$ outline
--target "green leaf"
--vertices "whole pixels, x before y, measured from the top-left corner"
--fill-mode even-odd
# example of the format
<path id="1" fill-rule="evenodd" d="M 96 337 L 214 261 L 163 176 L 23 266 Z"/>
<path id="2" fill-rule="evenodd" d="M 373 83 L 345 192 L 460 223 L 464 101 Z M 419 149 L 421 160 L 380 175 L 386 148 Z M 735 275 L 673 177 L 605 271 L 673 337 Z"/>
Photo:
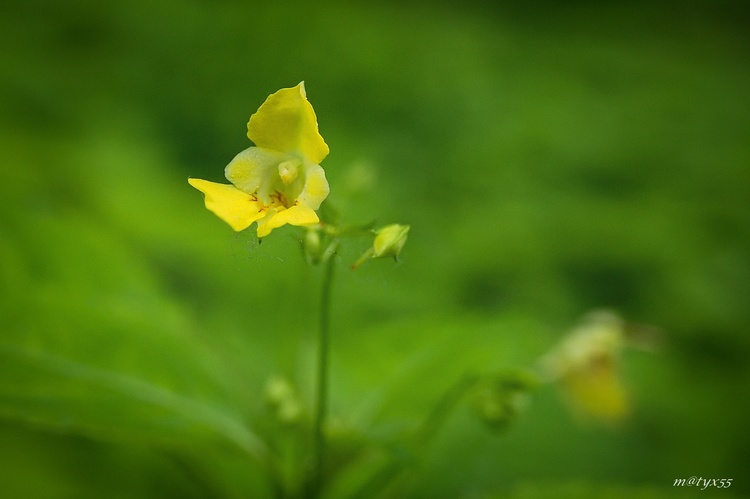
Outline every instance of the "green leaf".
<path id="1" fill-rule="evenodd" d="M 97 368 L 50 354 L 0 342 L 0 363 L 3 382 L 0 386 L 0 416 L 103 437 L 137 437 L 157 441 L 179 441 L 213 434 L 225 438 L 255 458 L 260 459 L 265 451 L 262 442 L 232 413 L 199 400 L 195 400 L 145 380 L 105 369 Z"/>

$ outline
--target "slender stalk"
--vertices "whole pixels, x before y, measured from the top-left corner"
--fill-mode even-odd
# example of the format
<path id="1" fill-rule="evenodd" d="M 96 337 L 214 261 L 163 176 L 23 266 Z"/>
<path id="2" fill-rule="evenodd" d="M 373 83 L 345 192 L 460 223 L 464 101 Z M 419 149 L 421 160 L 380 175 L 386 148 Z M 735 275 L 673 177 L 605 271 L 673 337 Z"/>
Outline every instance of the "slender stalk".
<path id="1" fill-rule="evenodd" d="M 420 426 L 415 435 L 414 440 L 415 445 L 419 448 L 425 448 L 445 423 L 451 413 L 461 401 L 466 394 L 475 384 L 479 378 L 476 374 L 467 374 L 454 385 L 446 391 Z"/>
<path id="2" fill-rule="evenodd" d="M 325 260 L 322 281 L 318 337 L 318 368 L 315 394 L 316 402 L 313 424 L 313 446 L 311 474 L 307 497 L 314 498 L 318 496 L 321 488 L 325 449 L 325 443 L 324 428 L 326 416 L 328 399 L 328 369 L 331 290 L 335 264 L 335 254 L 329 254 Z"/>

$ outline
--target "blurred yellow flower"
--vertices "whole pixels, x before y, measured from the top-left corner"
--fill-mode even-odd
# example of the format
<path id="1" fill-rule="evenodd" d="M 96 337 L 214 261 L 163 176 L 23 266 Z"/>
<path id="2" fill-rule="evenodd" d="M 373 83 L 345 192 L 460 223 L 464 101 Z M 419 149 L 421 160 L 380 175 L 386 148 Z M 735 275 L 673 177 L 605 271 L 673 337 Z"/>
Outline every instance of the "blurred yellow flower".
<path id="1" fill-rule="evenodd" d="M 316 115 L 306 96 L 303 82 L 294 87 L 282 89 L 269 96 L 247 123 L 248 137 L 255 145 L 239 153 L 225 168 L 225 175 L 232 185 L 191 178 L 187 181 L 193 186 L 205 194 L 205 206 L 237 231 L 242 231 L 257 221 L 257 234 L 259 238 L 265 237 L 274 229 L 287 224 L 303 226 L 319 223 L 316 211 L 329 193 L 329 185 L 320 164 L 330 150 L 319 132 Z"/>
<path id="2" fill-rule="evenodd" d="M 603 421 L 614 422 L 619 421 L 630 412 L 629 398 L 619 372 L 620 353 L 625 344 L 625 322 L 616 314 L 606 311 L 597 311 L 588 315 L 583 322 L 567 335 L 554 350 L 541 359 L 542 374 L 549 381 L 559 381 L 575 409 L 579 412 Z"/>

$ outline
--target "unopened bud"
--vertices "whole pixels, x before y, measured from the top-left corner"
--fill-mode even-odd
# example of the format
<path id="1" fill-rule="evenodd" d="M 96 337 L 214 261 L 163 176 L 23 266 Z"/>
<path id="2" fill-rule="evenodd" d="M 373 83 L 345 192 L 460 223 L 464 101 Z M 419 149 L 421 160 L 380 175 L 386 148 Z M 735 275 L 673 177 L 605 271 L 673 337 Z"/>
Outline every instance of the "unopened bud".
<path id="1" fill-rule="evenodd" d="M 351 267 L 354 270 L 367 260 L 371 258 L 390 257 L 397 259 L 406 241 L 407 236 L 410 229 L 409 225 L 391 224 L 375 231 L 375 238 L 373 244 Z"/>
<path id="2" fill-rule="evenodd" d="M 302 406 L 295 393 L 293 388 L 289 382 L 282 377 L 274 376 L 267 383 L 265 391 L 265 399 L 278 421 L 284 424 L 293 424 L 297 422 L 301 416 L 303 411 Z"/>
<path id="3" fill-rule="evenodd" d="M 533 376 L 525 372 L 507 372 L 488 377 L 479 381 L 472 391 L 469 401 L 475 415 L 492 430 L 501 431 L 505 429 L 513 423 L 528 403 L 528 395 L 536 383 Z"/>
<path id="4" fill-rule="evenodd" d="M 320 263 L 322 254 L 321 243 L 321 236 L 317 227 L 315 227 L 306 229 L 302 245 L 304 254 L 309 264 L 314 265 Z"/>
<path id="5" fill-rule="evenodd" d="M 373 258 L 383 257 L 387 257 L 391 256 L 397 259 L 406 241 L 410 226 L 397 224 L 391 224 L 376 231 L 376 235 L 373 246 Z"/>

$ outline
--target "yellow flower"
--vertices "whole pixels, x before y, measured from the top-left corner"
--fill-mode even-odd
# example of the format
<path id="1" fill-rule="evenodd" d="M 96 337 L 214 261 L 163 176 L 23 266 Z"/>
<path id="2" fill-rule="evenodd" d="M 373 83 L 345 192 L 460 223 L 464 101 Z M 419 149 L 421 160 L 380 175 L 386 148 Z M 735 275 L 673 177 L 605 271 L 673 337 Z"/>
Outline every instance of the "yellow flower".
<path id="1" fill-rule="evenodd" d="M 187 181 L 194 187 L 204 193 L 206 207 L 227 223 L 236 231 L 242 231 L 257 221 L 257 234 L 259 238 L 265 237 L 274 229 L 287 224 L 303 226 L 319 223 L 316 211 L 329 193 L 329 186 L 323 170 L 319 165 L 329 152 L 329 148 L 320 134 L 315 113 L 305 94 L 304 81 L 295 87 L 282 89 L 269 96 L 247 123 L 248 137 L 255 145 L 239 153 L 225 168 L 225 175 L 232 185 L 191 178 Z"/>
<path id="2" fill-rule="evenodd" d="M 619 316 L 607 311 L 597 311 L 588 315 L 583 323 L 575 328 L 556 348 L 542 359 L 541 366 L 547 380 L 560 382 L 573 406 L 578 412 L 606 422 L 616 422 L 627 416 L 630 410 L 629 396 L 621 378 L 619 355 L 625 344 L 625 323 Z"/>

